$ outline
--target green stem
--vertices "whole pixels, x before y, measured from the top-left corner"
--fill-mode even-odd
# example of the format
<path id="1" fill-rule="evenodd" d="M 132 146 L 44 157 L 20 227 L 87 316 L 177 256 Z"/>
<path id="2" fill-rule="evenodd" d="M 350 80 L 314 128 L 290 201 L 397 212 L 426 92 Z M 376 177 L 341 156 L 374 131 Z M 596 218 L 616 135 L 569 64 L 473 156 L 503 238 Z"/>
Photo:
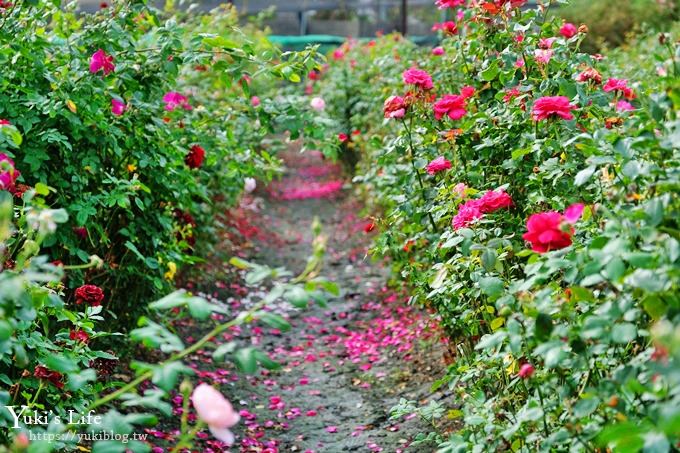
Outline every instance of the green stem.
<path id="1" fill-rule="evenodd" d="M 415 156 L 413 145 L 411 128 L 402 118 L 402 122 L 406 130 L 408 139 L 409 147 L 409 159 L 414 172 L 417 178 L 421 191 L 421 197 L 423 201 L 424 207 L 427 208 L 427 199 L 425 190 L 421 175 L 415 164 L 414 156 Z M 436 233 L 438 232 L 437 228 L 431 213 L 428 211 L 427 213 L 433 232 Z M 409 120 L 412 121 L 412 118 Z"/>

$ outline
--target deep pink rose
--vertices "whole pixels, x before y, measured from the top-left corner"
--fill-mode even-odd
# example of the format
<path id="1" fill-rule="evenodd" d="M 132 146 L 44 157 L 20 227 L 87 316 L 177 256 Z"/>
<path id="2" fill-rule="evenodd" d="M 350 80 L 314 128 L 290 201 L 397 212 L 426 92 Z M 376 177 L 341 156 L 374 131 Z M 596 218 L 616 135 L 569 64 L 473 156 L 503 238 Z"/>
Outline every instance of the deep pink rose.
<path id="1" fill-rule="evenodd" d="M 456 34 L 458 30 L 457 27 L 456 23 L 452 21 L 448 21 L 440 23 L 435 23 L 430 30 L 435 31 L 441 30 L 447 34 L 452 35 Z"/>
<path id="2" fill-rule="evenodd" d="M 90 72 L 94 74 L 102 70 L 105 76 L 115 70 L 115 66 L 113 63 L 113 57 L 106 54 L 104 50 L 99 49 L 91 56 L 90 63 Z"/>
<path id="3" fill-rule="evenodd" d="M 516 97 L 520 96 L 522 94 L 521 93 L 518 87 L 513 87 L 507 91 L 503 98 L 503 101 L 507 103 L 509 102 Z"/>
<path id="4" fill-rule="evenodd" d="M 461 95 L 445 95 L 433 105 L 435 117 L 439 121 L 444 115 L 448 115 L 450 119 L 456 120 L 460 119 L 467 113 L 466 106 L 466 99 Z"/>
<path id="5" fill-rule="evenodd" d="M 577 27 L 574 24 L 567 22 L 562 25 L 559 31 L 560 34 L 567 39 L 569 39 L 576 35 L 578 31 Z"/>
<path id="6" fill-rule="evenodd" d="M 632 89 L 627 85 L 628 81 L 625 79 L 620 79 L 610 78 L 606 83 L 602 89 L 606 92 L 617 92 L 621 94 L 626 98 L 630 100 L 635 99 L 635 95 Z"/>
<path id="7" fill-rule="evenodd" d="M 401 118 L 405 116 L 407 106 L 403 97 L 397 96 L 391 96 L 385 100 L 383 109 L 385 118 Z"/>
<path id="8" fill-rule="evenodd" d="M 343 50 L 341 49 L 335 49 L 333 53 L 333 58 L 336 60 L 341 60 L 344 58 L 345 54 Z"/>
<path id="9" fill-rule="evenodd" d="M 435 4 L 439 9 L 454 8 L 456 7 L 465 5 L 466 0 L 437 0 Z"/>
<path id="10" fill-rule="evenodd" d="M 15 185 L 16 179 L 20 176 L 20 172 L 16 170 L 14 161 L 10 157 L 3 153 L 0 153 L 0 190 L 6 190 L 10 192 L 14 192 Z"/>
<path id="11" fill-rule="evenodd" d="M 121 116 L 127 108 L 126 104 L 114 98 L 111 101 L 111 111 L 113 115 L 117 116 Z"/>
<path id="12" fill-rule="evenodd" d="M 464 86 L 461 90 L 461 96 L 462 96 L 467 99 L 473 96 L 474 96 L 475 92 L 476 91 L 474 87 L 470 86 Z"/>
<path id="13" fill-rule="evenodd" d="M 343 133 L 339 133 L 337 136 L 339 141 L 343 143 L 348 141 L 349 137 L 347 134 Z"/>
<path id="14" fill-rule="evenodd" d="M 166 105 L 165 110 L 169 111 L 173 111 L 177 107 L 181 107 L 187 110 L 191 110 L 192 107 L 189 105 L 187 97 L 177 92 L 167 92 L 163 97 L 163 101 Z"/>
<path id="15" fill-rule="evenodd" d="M 506 208 L 512 206 L 513 202 L 511 197 L 503 190 L 490 190 L 483 195 L 479 200 L 479 208 L 482 213 L 490 213 L 502 208 Z"/>
<path id="16" fill-rule="evenodd" d="M 404 83 L 409 84 L 415 85 L 416 87 L 424 90 L 428 90 L 433 88 L 433 83 L 430 75 L 426 71 L 415 68 L 411 68 L 403 72 L 402 76 Z"/>
<path id="17" fill-rule="evenodd" d="M 522 237 L 531 244 L 533 250 L 540 253 L 544 253 L 549 251 L 562 249 L 572 244 L 572 237 L 574 230 L 569 223 L 564 222 L 564 217 L 559 212 L 554 211 L 532 214 L 527 221 L 527 232 Z"/>
<path id="18" fill-rule="evenodd" d="M 550 97 L 543 97 L 536 100 L 533 107 L 532 116 L 535 121 L 547 119 L 556 116 L 566 120 L 572 120 L 574 117 L 570 111 L 578 107 L 569 102 L 568 98 L 564 96 L 554 96 Z"/>
<path id="19" fill-rule="evenodd" d="M 452 221 L 452 225 L 454 229 L 457 229 L 466 227 L 472 223 L 475 220 L 483 217 L 483 213 L 480 209 L 480 205 L 479 200 L 470 200 L 460 206 L 458 212 L 454 217 Z"/>
<path id="20" fill-rule="evenodd" d="M 254 96 L 252 97 L 251 98 L 251 104 L 254 108 L 255 107 L 259 106 L 261 102 L 259 98 L 260 97 Z"/>
<path id="21" fill-rule="evenodd" d="M 440 46 L 433 48 L 431 53 L 433 54 L 431 55 L 439 56 L 443 55 L 445 52 L 444 48 Z"/>
<path id="22" fill-rule="evenodd" d="M 536 369 L 529 363 L 524 363 L 520 368 L 519 373 L 518 371 L 518 376 L 523 379 L 527 379 L 531 377 Z"/>
<path id="23" fill-rule="evenodd" d="M 451 162 L 444 157 L 440 156 L 427 164 L 426 169 L 428 174 L 433 175 L 440 172 L 451 168 Z"/>
<path id="24" fill-rule="evenodd" d="M 230 402 L 217 390 L 208 384 L 202 383 L 195 388 L 191 397 L 191 401 L 199 419 L 206 423 L 214 437 L 231 446 L 235 440 L 233 435 L 229 429 L 238 423 L 240 419 L 239 415 L 233 408 Z"/>

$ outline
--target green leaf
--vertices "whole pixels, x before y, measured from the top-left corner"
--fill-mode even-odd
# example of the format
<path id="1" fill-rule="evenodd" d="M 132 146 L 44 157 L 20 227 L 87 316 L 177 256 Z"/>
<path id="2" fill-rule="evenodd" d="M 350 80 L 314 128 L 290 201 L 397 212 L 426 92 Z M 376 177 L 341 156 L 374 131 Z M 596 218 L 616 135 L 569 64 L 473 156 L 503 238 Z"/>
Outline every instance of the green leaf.
<path id="1" fill-rule="evenodd" d="M 268 312 L 260 311 L 254 316 L 263 322 L 273 328 L 281 330 L 282 332 L 286 332 L 290 330 L 291 326 L 289 322 L 287 321 L 280 315 Z"/>
<path id="2" fill-rule="evenodd" d="M 611 335 L 614 342 L 623 344 L 628 343 L 634 340 L 637 336 L 637 329 L 635 325 L 631 323 L 620 323 L 613 326 Z"/>
<path id="3" fill-rule="evenodd" d="M 255 353 L 256 349 L 252 347 L 248 347 L 237 350 L 234 356 L 234 362 L 239 369 L 243 372 L 247 374 L 254 374 L 257 370 L 257 358 Z"/>
<path id="4" fill-rule="evenodd" d="M 491 298 L 496 298 L 502 293 L 504 289 L 504 285 L 502 280 L 497 277 L 484 277 L 479 282 L 480 287 L 484 293 Z"/>
<path id="5" fill-rule="evenodd" d="M 596 166 L 591 166 L 578 172 L 575 178 L 575 184 L 576 186 L 580 186 L 584 184 L 592 177 L 596 170 Z"/>

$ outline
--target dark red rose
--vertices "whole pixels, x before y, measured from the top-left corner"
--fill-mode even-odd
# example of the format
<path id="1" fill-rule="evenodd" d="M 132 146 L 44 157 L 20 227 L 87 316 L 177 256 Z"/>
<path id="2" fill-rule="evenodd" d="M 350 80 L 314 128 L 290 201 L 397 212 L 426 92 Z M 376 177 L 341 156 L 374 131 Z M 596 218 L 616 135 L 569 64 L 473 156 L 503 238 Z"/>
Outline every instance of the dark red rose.
<path id="1" fill-rule="evenodd" d="M 203 164 L 205 157 L 205 150 L 199 145 L 193 145 L 190 150 L 185 159 L 186 165 L 193 169 L 200 168 Z"/>
<path id="2" fill-rule="evenodd" d="M 33 376 L 39 379 L 48 381 L 60 389 L 64 388 L 64 384 L 62 381 L 63 377 L 61 373 L 51 370 L 41 365 L 35 367 Z"/>
<path id="3" fill-rule="evenodd" d="M 84 285 L 76 289 L 75 294 L 76 300 L 76 304 L 86 303 L 87 305 L 94 306 L 100 306 L 104 298 L 104 294 L 102 289 L 95 285 L 91 285 L 87 284 L 89 285 Z"/>

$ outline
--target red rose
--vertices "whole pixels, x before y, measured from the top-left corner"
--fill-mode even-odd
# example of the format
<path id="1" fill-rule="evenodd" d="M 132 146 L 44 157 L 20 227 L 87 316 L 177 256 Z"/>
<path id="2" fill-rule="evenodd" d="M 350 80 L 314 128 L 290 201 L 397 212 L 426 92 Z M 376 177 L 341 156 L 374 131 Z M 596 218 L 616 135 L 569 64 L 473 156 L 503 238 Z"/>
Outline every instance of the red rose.
<path id="1" fill-rule="evenodd" d="M 84 343 L 88 343 L 88 342 L 90 338 L 88 334 L 84 331 L 80 330 L 70 330 L 69 337 L 72 340 L 78 341 Z"/>
<path id="2" fill-rule="evenodd" d="M 367 233 L 373 232 L 375 228 L 375 224 L 372 222 L 368 223 L 364 226 L 364 232 Z"/>
<path id="3" fill-rule="evenodd" d="M 64 387 L 64 383 L 62 381 L 63 377 L 61 373 L 51 370 L 41 365 L 35 367 L 34 373 L 34 377 L 44 380 L 48 381 L 60 389 Z"/>
<path id="4" fill-rule="evenodd" d="M 526 379 L 530 378 L 533 374 L 535 370 L 535 368 L 530 363 L 526 363 L 521 366 L 521 367 L 518 373 L 518 376 L 524 379 Z"/>
<path id="5" fill-rule="evenodd" d="M 558 250 L 572 245 L 572 237 L 574 230 L 570 224 L 563 222 L 563 216 L 559 212 L 551 211 L 531 215 L 527 221 L 527 232 L 522 237 L 531 244 L 533 250 L 540 253 L 544 253 L 553 250 Z"/>
<path id="6" fill-rule="evenodd" d="M 199 145 L 193 145 L 190 150 L 185 159 L 186 165 L 193 169 L 200 168 L 203 164 L 205 157 L 205 150 Z"/>
<path id="7" fill-rule="evenodd" d="M 75 294 L 76 300 L 76 304 L 86 303 L 91 306 L 100 306 L 104 298 L 104 294 L 102 289 L 95 285 L 91 285 L 87 284 L 89 285 L 84 285 L 76 289 Z"/>

